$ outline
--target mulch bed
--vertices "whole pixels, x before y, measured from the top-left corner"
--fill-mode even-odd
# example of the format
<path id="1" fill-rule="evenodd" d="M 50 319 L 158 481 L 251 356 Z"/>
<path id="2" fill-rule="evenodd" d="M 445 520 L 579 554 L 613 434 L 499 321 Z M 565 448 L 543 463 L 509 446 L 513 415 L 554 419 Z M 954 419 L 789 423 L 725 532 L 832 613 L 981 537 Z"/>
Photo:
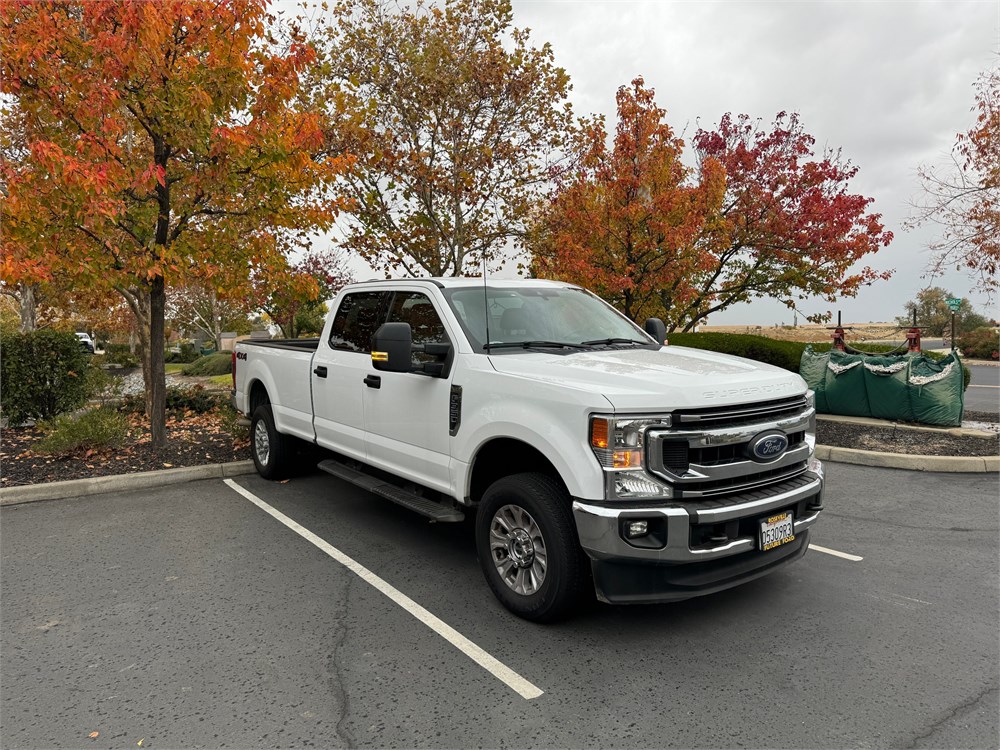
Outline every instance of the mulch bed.
<path id="1" fill-rule="evenodd" d="M 5 487 L 149 471 L 162 469 L 232 462 L 251 458 L 247 436 L 234 437 L 225 427 L 217 413 L 168 415 L 167 426 L 168 441 L 165 450 L 155 451 L 150 444 L 148 427 L 143 416 L 131 416 L 128 439 L 122 447 L 79 451 L 69 455 L 56 456 L 33 453 L 32 447 L 41 437 L 41 433 L 33 427 L 4 428 L 0 442 L 0 486 Z"/>
<path id="2" fill-rule="evenodd" d="M 882 452 L 921 455 L 956 456 L 976 457 L 981 456 L 997 456 L 1000 452 L 1000 434 L 992 437 L 958 436 L 941 433 L 901 429 L 891 426 L 865 426 L 818 420 L 817 425 L 817 443 L 824 445 Z M 966 411 L 965 420 L 979 420 L 985 423 L 996 423 L 997 416 L 993 415 Z"/>

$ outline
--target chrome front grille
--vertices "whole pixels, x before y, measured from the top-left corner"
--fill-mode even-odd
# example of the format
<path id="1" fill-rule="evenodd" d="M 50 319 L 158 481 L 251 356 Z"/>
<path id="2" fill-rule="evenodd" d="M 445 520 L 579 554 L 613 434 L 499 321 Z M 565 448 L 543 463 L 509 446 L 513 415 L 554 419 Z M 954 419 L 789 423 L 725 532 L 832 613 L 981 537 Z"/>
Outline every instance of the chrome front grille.
<path id="1" fill-rule="evenodd" d="M 708 427 L 715 428 L 721 426 L 736 426 L 791 417 L 799 414 L 810 407 L 804 395 L 753 404 L 677 411 L 672 414 L 672 423 L 677 430 L 703 429 Z"/>
<path id="2" fill-rule="evenodd" d="M 651 472 L 673 485 L 675 497 L 695 500 L 721 497 L 758 490 L 790 480 L 806 471 L 811 448 L 805 433 L 813 429 L 815 412 L 803 396 L 753 404 L 675 412 L 671 416 L 671 428 L 650 430 L 646 436 L 647 464 Z M 748 451 L 748 444 L 757 434 L 777 429 L 789 437 L 789 447 L 777 460 L 766 462 L 753 460 Z"/>

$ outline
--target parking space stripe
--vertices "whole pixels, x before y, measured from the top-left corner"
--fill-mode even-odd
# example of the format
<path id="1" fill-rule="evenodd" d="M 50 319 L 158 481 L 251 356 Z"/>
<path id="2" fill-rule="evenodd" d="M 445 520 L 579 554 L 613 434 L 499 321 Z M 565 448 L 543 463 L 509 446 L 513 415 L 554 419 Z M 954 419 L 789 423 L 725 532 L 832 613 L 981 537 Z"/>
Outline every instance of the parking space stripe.
<path id="1" fill-rule="evenodd" d="M 525 699 L 530 700 L 542 695 L 543 691 L 525 679 L 457 631 L 359 563 L 230 479 L 224 479 L 227 485 L 284 525 L 314 545 L 393 601 Z"/>
<path id="2" fill-rule="evenodd" d="M 862 561 L 863 557 L 850 554 L 838 551 L 817 545 L 811 543 L 808 548 L 813 550 L 838 557 L 855 562 Z"/>

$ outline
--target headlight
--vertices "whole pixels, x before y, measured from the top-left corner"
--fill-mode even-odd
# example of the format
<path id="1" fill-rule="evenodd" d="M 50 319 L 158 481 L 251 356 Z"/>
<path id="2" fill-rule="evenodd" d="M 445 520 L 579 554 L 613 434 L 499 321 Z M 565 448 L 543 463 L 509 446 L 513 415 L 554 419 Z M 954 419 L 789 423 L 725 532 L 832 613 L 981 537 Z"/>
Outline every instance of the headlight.
<path id="1" fill-rule="evenodd" d="M 650 426 L 669 427 L 670 417 L 665 415 L 661 417 L 626 417 L 620 418 L 601 416 L 592 417 L 590 424 L 590 443 L 595 455 L 607 474 L 606 497 L 611 499 L 669 498 L 673 495 L 670 486 L 645 472 L 645 431 Z"/>

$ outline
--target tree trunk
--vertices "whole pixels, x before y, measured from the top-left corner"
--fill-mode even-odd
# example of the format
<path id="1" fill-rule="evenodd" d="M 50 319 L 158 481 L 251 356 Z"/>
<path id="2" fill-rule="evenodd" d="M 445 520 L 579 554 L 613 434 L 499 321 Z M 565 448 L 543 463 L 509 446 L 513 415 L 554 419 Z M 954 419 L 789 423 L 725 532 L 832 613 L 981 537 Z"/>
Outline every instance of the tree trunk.
<path id="1" fill-rule="evenodd" d="M 165 306 L 166 298 L 164 277 L 158 274 L 152 281 L 150 288 L 149 367 L 150 379 L 147 383 L 147 394 L 149 394 L 151 440 L 153 448 L 159 450 L 166 447 L 165 405 L 166 401 L 164 344 L 165 340 Z"/>
<path id="2" fill-rule="evenodd" d="M 138 288 L 127 289 L 123 287 L 115 287 L 126 301 L 134 318 L 134 324 L 130 333 L 130 351 L 134 354 L 137 343 L 139 348 L 139 356 L 142 367 L 145 396 L 145 413 L 147 418 L 151 418 L 153 412 L 151 386 L 152 382 L 150 333 L 151 329 L 150 308 L 150 294 L 146 287 L 142 286 Z"/>
<path id="3" fill-rule="evenodd" d="M 19 329 L 21 333 L 29 333 L 35 331 L 37 327 L 37 316 L 36 285 L 23 283 L 18 285 L 19 286 L 17 297 L 20 304 L 20 327 Z"/>
<path id="4" fill-rule="evenodd" d="M 213 288 L 210 292 L 211 297 L 212 309 L 213 334 L 215 341 L 215 346 L 216 352 L 222 352 L 221 336 L 222 330 L 221 321 L 220 304 L 217 293 Z"/>

